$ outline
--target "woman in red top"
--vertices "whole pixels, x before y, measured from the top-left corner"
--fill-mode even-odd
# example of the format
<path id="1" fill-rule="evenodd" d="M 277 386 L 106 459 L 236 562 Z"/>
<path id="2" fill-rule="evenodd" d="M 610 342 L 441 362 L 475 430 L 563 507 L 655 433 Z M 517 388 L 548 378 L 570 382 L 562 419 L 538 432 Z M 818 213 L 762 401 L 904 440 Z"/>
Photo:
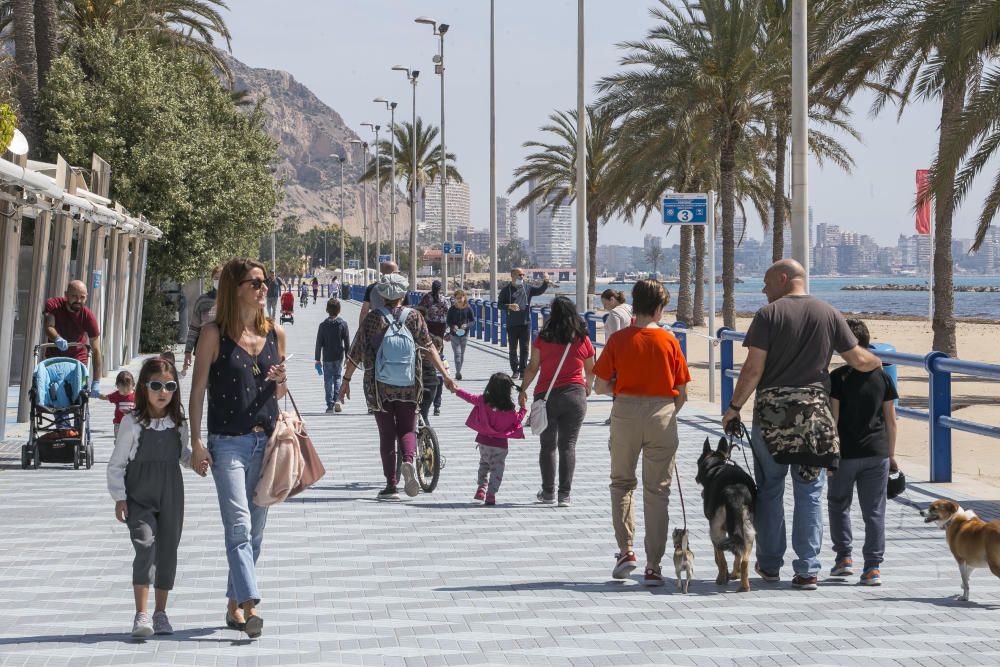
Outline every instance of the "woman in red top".
<path id="1" fill-rule="evenodd" d="M 575 444 L 584 418 L 594 376 L 595 350 L 588 336 L 585 322 L 576 311 L 575 305 L 568 298 L 559 296 L 552 301 L 550 317 L 533 343 L 529 365 L 526 369 L 519 397 L 521 408 L 527 404 L 527 391 L 535 377 L 539 374 L 539 381 L 535 389 L 535 399 L 544 398 L 551 389 L 546 405 L 548 428 L 540 435 L 541 447 L 539 458 L 543 486 L 536 496 L 539 502 L 549 504 L 557 502 L 555 482 L 557 448 L 559 453 L 558 503 L 560 507 L 568 507 L 575 464 Z"/>

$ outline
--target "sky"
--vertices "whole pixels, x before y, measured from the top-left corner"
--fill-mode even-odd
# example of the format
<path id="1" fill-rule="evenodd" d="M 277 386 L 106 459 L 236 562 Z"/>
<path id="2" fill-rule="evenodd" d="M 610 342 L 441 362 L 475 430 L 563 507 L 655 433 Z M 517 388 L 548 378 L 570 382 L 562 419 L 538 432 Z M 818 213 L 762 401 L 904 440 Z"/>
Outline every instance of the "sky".
<path id="1" fill-rule="evenodd" d="M 389 69 L 398 64 L 421 70 L 417 91 L 417 115 L 440 124 L 440 83 L 431 62 L 439 44 L 430 26 L 414 23 L 416 16 L 425 16 L 450 25 L 445 38 L 445 142 L 470 189 L 472 224 L 478 228 L 489 228 L 489 0 L 294 0 L 276 10 L 273 1 L 237 0 L 226 17 L 233 36 L 232 55 L 250 66 L 286 70 L 308 87 L 361 135 L 361 122 L 389 122 L 387 110 L 371 101 L 380 96 L 397 102 L 408 120 L 412 93 L 404 73 Z M 862 143 L 846 139 L 857 165 L 849 175 L 835 167 L 810 164 L 810 200 L 815 222 L 838 224 L 845 230 L 869 234 L 881 245 L 895 245 L 899 234 L 914 234 L 915 169 L 928 167 L 934 153 L 939 111 L 933 103 L 914 105 L 898 122 L 894 108 L 873 119 L 868 115 L 870 99 L 858 99 L 853 105 L 855 127 L 862 133 Z M 513 180 L 513 171 L 528 153 L 522 142 L 546 138 L 539 129 L 554 110 L 576 108 L 577 0 L 496 0 L 496 84 L 497 194 L 502 195 Z M 594 82 L 620 69 L 621 41 L 642 39 L 654 22 L 648 11 L 658 0 L 585 0 L 585 73 L 588 101 L 595 99 Z M 599 233 L 599 244 L 641 245 L 644 234 L 665 235 L 664 227 L 653 216 L 641 227 L 611 220 Z M 978 209 L 992 175 L 987 171 L 955 218 L 954 238 L 972 237 Z M 527 237 L 527 214 L 519 214 L 521 236 Z M 748 235 L 762 238 L 759 224 L 751 221 Z"/>

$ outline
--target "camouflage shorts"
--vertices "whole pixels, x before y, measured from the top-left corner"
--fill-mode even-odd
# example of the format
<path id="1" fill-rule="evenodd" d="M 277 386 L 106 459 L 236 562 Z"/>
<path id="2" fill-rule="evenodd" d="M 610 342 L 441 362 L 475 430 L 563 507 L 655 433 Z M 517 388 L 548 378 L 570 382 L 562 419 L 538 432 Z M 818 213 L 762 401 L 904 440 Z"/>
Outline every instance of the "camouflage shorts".
<path id="1" fill-rule="evenodd" d="M 760 429 L 763 440 L 777 464 L 799 464 L 801 477 L 810 481 L 818 476 L 821 468 L 837 469 L 840 456 L 840 446 L 837 428 L 831 411 L 827 391 L 818 387 L 777 387 L 760 390 L 757 394 L 754 414 L 756 423 Z"/>

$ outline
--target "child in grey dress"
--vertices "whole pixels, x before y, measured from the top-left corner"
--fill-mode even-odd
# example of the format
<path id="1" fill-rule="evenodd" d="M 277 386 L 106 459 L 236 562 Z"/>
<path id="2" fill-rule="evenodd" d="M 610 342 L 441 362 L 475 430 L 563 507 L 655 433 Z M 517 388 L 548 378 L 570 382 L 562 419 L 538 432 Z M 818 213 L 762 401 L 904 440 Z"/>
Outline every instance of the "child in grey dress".
<path id="1" fill-rule="evenodd" d="M 122 419 L 107 471 L 108 489 L 115 503 L 115 517 L 128 526 L 135 551 L 132 579 L 136 608 L 132 632 L 133 637 L 147 637 L 153 634 L 173 634 L 165 609 L 168 595 L 174 584 L 178 546 L 182 531 L 184 511 L 184 489 L 180 465 L 190 466 L 189 432 L 180 399 L 177 371 L 172 363 L 162 358 L 152 358 L 145 362 L 140 372 L 135 394 L 135 409 Z M 155 610 L 151 620 L 147 612 L 148 588 L 152 584 L 155 590 Z M 204 476 L 207 472 L 204 466 L 198 473 Z"/>

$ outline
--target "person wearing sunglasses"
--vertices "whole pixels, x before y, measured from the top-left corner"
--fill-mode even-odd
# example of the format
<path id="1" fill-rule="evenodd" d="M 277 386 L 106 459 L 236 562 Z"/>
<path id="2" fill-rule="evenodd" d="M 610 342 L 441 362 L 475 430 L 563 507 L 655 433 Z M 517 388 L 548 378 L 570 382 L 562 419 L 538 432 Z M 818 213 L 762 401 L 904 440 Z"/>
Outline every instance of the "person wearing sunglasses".
<path id="1" fill-rule="evenodd" d="M 267 316 L 265 309 L 268 293 L 264 266 L 258 261 L 237 257 L 224 265 L 217 294 L 215 321 L 203 326 L 196 350 L 189 409 L 191 422 L 193 461 L 196 468 L 206 460 L 212 470 L 221 512 L 229 570 L 227 590 L 228 605 L 225 616 L 228 627 L 245 631 L 252 638 L 261 636 L 264 622 L 256 611 L 262 597 L 257 584 L 256 563 L 260 554 L 268 508 L 255 505 L 252 500 L 261 472 L 267 439 L 274 430 L 278 414 L 278 401 L 286 394 L 285 331 Z M 202 412 L 207 412 L 207 445 L 201 440 Z M 208 396 L 207 411 L 204 406 L 206 391 Z"/>
<path id="2" fill-rule="evenodd" d="M 128 526 L 135 553 L 132 576 L 135 604 L 132 637 L 147 637 L 154 634 L 166 635 L 174 633 L 165 610 L 168 596 L 173 587 L 177 568 L 177 556 L 184 518 L 184 486 L 179 464 L 191 467 L 192 454 L 189 444 L 189 429 L 184 416 L 175 365 L 158 357 L 146 360 L 140 371 L 134 409 L 122 418 L 107 470 L 108 489 L 115 503 L 115 517 Z M 155 609 L 151 619 L 147 611 L 149 585 L 154 585 Z M 207 463 L 203 461 L 194 469 L 201 476 L 207 475 Z"/>

